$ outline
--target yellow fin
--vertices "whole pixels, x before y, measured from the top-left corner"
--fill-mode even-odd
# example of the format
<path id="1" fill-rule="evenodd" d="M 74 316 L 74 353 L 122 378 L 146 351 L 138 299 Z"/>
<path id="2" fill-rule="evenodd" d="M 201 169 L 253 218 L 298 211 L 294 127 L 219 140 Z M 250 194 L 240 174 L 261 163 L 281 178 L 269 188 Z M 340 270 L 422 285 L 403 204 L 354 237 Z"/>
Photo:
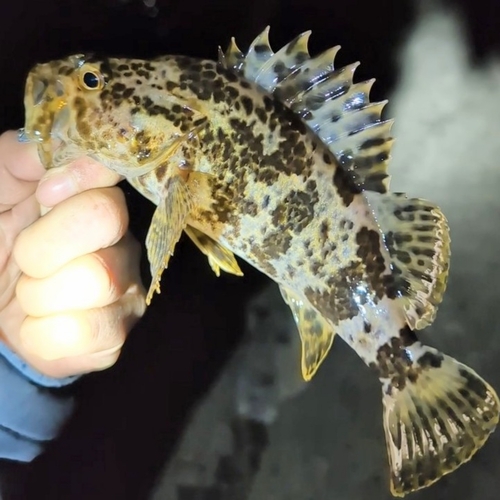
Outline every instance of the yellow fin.
<path id="1" fill-rule="evenodd" d="M 335 333 L 330 325 L 319 313 L 316 309 L 290 289 L 280 286 L 281 293 L 285 301 L 292 310 L 293 316 L 298 327 L 302 345 L 301 365 L 302 375 L 305 381 L 310 381 L 315 374 L 328 353 L 333 343 Z"/>
<path id="2" fill-rule="evenodd" d="M 381 194 L 366 191 L 365 195 L 373 211 L 375 217 L 382 231 L 385 242 L 393 263 L 393 272 L 391 281 L 388 285 L 388 294 L 398 298 L 404 309 L 407 321 L 411 329 L 421 329 L 429 325 L 434 320 L 438 307 L 442 300 L 446 288 L 449 269 L 450 251 L 450 240 L 448 224 L 445 217 L 439 208 L 430 202 L 419 199 L 407 199 L 403 193 Z"/>
<path id="3" fill-rule="evenodd" d="M 218 278 L 220 274 L 221 269 L 226 272 L 238 276 L 244 276 L 232 252 L 224 247 L 219 243 L 204 233 L 191 226 L 186 226 L 185 231 L 186 233 L 203 254 L 207 256 L 210 266 Z"/>
<path id="4" fill-rule="evenodd" d="M 390 383 L 384 387 L 383 401 L 385 434 L 391 473 L 391 491 L 394 496 L 403 496 L 413 491 L 429 486 L 467 461 L 482 447 L 499 422 L 499 401 L 494 389 L 470 368 L 434 349 L 417 342 L 408 348 L 413 369 L 411 377 L 401 386 L 400 373 L 396 374 L 396 385 Z"/>
<path id="5" fill-rule="evenodd" d="M 160 202 L 153 216 L 146 240 L 146 247 L 151 270 L 152 280 L 146 300 L 148 306 L 155 291 L 160 293 L 160 281 L 163 270 L 167 268 L 169 260 L 174 251 L 175 246 L 186 226 L 186 221 L 193 207 L 192 196 L 185 181 L 178 176 L 168 179 L 166 198 Z"/>

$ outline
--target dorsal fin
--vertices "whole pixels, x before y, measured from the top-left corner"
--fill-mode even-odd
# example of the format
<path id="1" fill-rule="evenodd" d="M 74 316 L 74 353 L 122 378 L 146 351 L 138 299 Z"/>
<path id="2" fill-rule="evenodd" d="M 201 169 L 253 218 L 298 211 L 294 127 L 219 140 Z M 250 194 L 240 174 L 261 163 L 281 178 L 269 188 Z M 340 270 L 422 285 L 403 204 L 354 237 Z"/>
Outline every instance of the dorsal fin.
<path id="1" fill-rule="evenodd" d="M 387 168 L 393 140 L 390 133 L 393 120 L 382 121 L 381 114 L 387 101 L 372 103 L 369 98 L 369 93 L 374 80 L 353 84 L 353 75 L 358 62 L 335 70 L 334 59 L 340 47 L 334 47 L 315 57 L 309 56 L 308 47 L 309 31 L 303 33 L 274 53 L 269 44 L 269 26 L 252 43 L 246 53 L 241 52 L 233 38 L 225 54 L 219 47 L 219 62 L 225 67 L 252 81 L 284 103 L 304 120 L 333 153 L 344 171 L 351 173 L 359 188 L 383 193 L 388 190 L 389 179 Z"/>

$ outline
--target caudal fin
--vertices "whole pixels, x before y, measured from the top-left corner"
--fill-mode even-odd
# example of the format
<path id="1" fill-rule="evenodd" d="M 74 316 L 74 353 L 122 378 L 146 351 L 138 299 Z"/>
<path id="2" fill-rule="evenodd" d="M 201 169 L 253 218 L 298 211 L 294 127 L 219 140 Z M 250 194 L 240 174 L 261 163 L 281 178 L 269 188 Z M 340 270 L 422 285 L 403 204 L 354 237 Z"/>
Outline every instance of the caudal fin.
<path id="1" fill-rule="evenodd" d="M 391 473 L 391 491 L 394 496 L 403 496 L 413 491 L 429 486 L 467 461 L 481 448 L 498 423 L 499 419 L 499 399 L 493 388 L 467 366 L 440 352 L 417 342 L 409 348 L 412 368 L 404 383 L 396 376 L 393 384 L 384 378 L 384 427 Z"/>

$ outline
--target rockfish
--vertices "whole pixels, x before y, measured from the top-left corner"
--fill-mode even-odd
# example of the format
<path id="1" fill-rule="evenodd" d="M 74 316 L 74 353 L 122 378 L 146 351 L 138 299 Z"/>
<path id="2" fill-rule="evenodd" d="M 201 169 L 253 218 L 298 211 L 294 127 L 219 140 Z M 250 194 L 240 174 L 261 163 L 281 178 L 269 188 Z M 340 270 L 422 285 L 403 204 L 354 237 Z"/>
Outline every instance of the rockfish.
<path id="1" fill-rule="evenodd" d="M 148 60 L 104 58 L 81 54 L 35 66 L 27 78 L 25 98 L 26 120 L 22 138 L 38 143 L 40 157 L 46 169 L 63 165 L 86 154 L 126 178 L 141 193 L 157 206 L 145 241 L 153 279 L 147 297 L 148 305 L 181 235 L 184 231 L 205 255 L 217 276 L 221 270 L 241 276 L 236 254 L 276 282 L 293 313 L 302 340 L 302 376 L 310 381 L 329 351 L 337 333 L 375 373 L 382 385 L 383 417 L 393 495 L 400 496 L 429 485 L 470 459 L 494 430 L 499 420 L 499 400 L 494 390 L 470 368 L 418 340 L 414 332 L 432 323 L 445 291 L 449 267 L 450 243 L 447 221 L 437 205 L 388 191 L 387 166 L 390 158 L 392 121 L 380 118 L 385 102 L 370 102 L 369 95 L 373 81 L 352 82 L 357 63 L 336 69 L 333 63 L 338 46 L 312 58 L 308 51 L 309 32 L 302 34 L 275 53 L 270 47 L 267 28 L 243 54 L 233 40 L 225 53 L 219 50 L 219 62 L 182 56 L 166 56 Z"/>

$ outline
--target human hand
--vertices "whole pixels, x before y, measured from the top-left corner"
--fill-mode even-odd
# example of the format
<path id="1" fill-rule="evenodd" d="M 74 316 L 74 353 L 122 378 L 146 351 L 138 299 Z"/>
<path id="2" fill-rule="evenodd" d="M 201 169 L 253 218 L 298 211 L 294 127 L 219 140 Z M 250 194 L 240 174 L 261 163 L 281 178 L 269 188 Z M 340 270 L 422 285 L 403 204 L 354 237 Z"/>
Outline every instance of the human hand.
<path id="1" fill-rule="evenodd" d="M 145 292 L 139 276 L 139 245 L 127 231 L 128 214 L 122 190 L 114 186 L 120 179 L 116 174 L 87 158 L 79 159 L 67 167 L 45 171 L 39 161 L 35 145 L 18 143 L 16 132 L 8 132 L 0 136 L 0 339 L 31 365 L 46 376 L 61 377 L 107 368 L 116 362 L 128 332 L 145 311 Z M 40 205 L 50 208 L 47 214 L 40 218 Z"/>

